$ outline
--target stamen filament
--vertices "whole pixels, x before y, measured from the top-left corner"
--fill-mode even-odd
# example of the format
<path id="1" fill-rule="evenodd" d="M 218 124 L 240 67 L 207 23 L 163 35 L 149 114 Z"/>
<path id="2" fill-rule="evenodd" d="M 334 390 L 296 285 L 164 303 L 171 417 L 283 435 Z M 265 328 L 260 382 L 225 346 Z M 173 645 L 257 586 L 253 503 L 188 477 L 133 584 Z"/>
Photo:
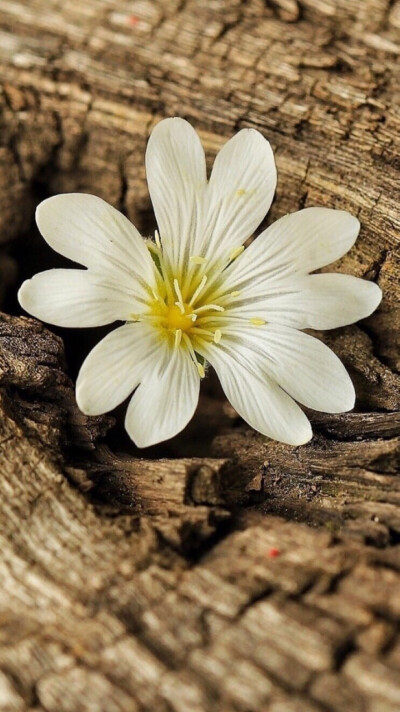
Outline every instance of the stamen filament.
<path id="1" fill-rule="evenodd" d="M 195 302 L 200 294 L 202 292 L 207 281 L 207 275 L 204 275 L 200 283 L 194 293 L 189 303 L 189 306 L 192 306 Z"/>
<path id="2" fill-rule="evenodd" d="M 160 293 L 155 290 L 156 289 L 151 289 L 152 293 L 155 300 L 161 304 L 165 309 L 166 307 L 166 305 L 164 300 L 160 294 Z"/>
<path id="3" fill-rule="evenodd" d="M 206 258 L 199 256 L 191 256 L 190 259 L 190 261 L 197 265 L 201 265 L 207 262 Z"/>
<path id="4" fill-rule="evenodd" d="M 221 274 L 225 268 L 235 260 L 246 248 L 242 245 L 232 250 L 227 260 L 222 263 L 213 263 L 212 268 L 212 277 L 208 279 L 206 294 L 202 296 L 206 298 L 216 297 L 216 296 L 224 298 L 232 296 L 233 297 L 239 297 L 241 293 L 238 289 L 229 295 L 224 295 L 224 291 L 222 287 L 217 285 L 213 292 L 213 289 L 216 283 L 221 278 Z"/>
<path id="5" fill-rule="evenodd" d="M 158 257 L 159 253 L 159 249 L 161 249 L 150 240 L 152 239 L 150 239 L 146 241 L 146 244 L 149 250 L 154 253 L 157 254 Z"/>
<path id="6" fill-rule="evenodd" d="M 198 361 L 190 338 L 187 333 L 182 333 L 182 336 L 187 347 L 189 351 L 191 357 L 197 368 L 197 369 L 201 379 L 205 376 L 205 371 L 203 366 Z"/>
<path id="7" fill-rule="evenodd" d="M 175 340 L 174 347 L 177 348 L 178 348 L 181 342 L 182 336 L 182 331 L 181 329 L 177 329 L 175 333 Z"/>
<path id="8" fill-rule="evenodd" d="M 164 258 L 161 247 L 161 242 L 159 247 L 154 246 L 156 245 L 152 245 L 152 251 L 157 255 L 161 272 L 162 279 L 165 286 L 166 292 L 167 292 L 168 300 L 172 302 L 174 297 L 172 288 L 171 287 L 170 280 L 167 269 L 165 263 Z M 158 241 L 160 241 L 157 231 Z"/>
<path id="9" fill-rule="evenodd" d="M 194 326 L 191 331 L 193 334 L 198 335 L 202 334 L 213 339 L 215 335 L 214 332 L 208 329 L 204 329 L 199 327 Z"/>
<path id="10" fill-rule="evenodd" d="M 197 314 L 201 313 L 205 311 L 212 310 L 220 312 L 224 312 L 225 311 L 224 307 L 218 305 L 212 304 L 207 304 L 196 309 Z"/>
<path id="11" fill-rule="evenodd" d="M 183 315 L 184 313 L 185 315 L 185 308 L 183 299 L 180 287 L 177 279 L 175 278 L 173 283 L 176 294 L 178 298 L 178 301 L 174 303 L 179 307 Z"/>

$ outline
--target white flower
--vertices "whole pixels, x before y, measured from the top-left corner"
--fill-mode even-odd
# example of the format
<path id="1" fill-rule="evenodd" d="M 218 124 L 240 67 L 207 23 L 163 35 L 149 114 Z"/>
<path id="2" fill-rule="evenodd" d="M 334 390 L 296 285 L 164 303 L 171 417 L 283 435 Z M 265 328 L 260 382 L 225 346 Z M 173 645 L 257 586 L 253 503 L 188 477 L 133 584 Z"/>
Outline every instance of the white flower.
<path id="1" fill-rule="evenodd" d="M 129 435 L 140 448 L 168 439 L 181 431 L 192 417 L 198 401 L 200 380 L 208 362 L 213 366 L 233 407 L 253 428 L 270 437 L 297 446 L 312 438 L 310 422 L 295 401 L 313 409 L 333 413 L 351 410 L 355 399 L 353 384 L 341 362 L 327 346 L 300 330 L 307 329 L 330 329 L 348 324 L 372 314 L 382 298 L 377 285 L 345 274 L 309 274 L 339 258 L 353 246 L 359 230 L 359 221 L 348 213 L 324 208 L 308 208 L 281 218 L 244 249 L 243 244 L 252 235 L 270 207 L 276 184 L 276 170 L 271 146 L 258 131 L 245 128 L 227 142 L 217 156 L 208 182 L 203 148 L 194 129 L 185 121 L 178 118 L 161 121 L 153 131 L 146 152 L 147 179 L 158 225 L 155 241 L 144 241 L 129 220 L 98 197 L 84 194 L 57 195 L 42 202 L 37 209 L 37 225 L 51 248 L 88 269 L 51 269 L 23 283 L 18 296 L 23 309 L 42 320 L 64 327 L 94 327 L 120 320 L 126 322 L 103 339 L 89 354 L 80 370 L 76 391 L 78 405 L 85 414 L 94 415 L 110 411 L 133 392 L 124 421 Z"/>

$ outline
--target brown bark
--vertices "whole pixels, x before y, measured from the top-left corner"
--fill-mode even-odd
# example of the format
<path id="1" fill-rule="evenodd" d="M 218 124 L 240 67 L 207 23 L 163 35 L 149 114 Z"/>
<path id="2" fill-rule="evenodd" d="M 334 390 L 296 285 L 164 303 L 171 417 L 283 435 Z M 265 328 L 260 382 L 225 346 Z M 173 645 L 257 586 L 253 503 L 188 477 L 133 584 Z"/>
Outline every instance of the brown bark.
<path id="1" fill-rule="evenodd" d="M 142 459 L 122 438 L 122 428 L 109 417 L 85 418 L 76 407 L 70 375 L 91 344 L 80 334 L 52 333 L 35 320 L 2 314 L 0 325 L 1 498 L 0 503 L 0 710 L 10 712 L 144 711 L 163 712 L 397 712 L 400 707 L 400 552 L 398 299 L 399 293 L 399 55 L 400 3 L 387 0 L 226 0 L 89 1 L 0 0 L 0 71 L 2 76 L 0 155 L 1 280 L 10 312 L 17 310 L 12 296 L 19 279 L 57 262 L 32 228 L 33 208 L 39 199 L 55 192 L 77 190 L 97 193 L 124 210 L 145 234 L 153 225 L 142 160 L 151 125 L 162 116 L 178 114 L 191 120 L 203 137 L 210 160 L 225 139 L 242 126 L 255 126 L 269 138 L 276 152 L 280 183 L 269 220 L 308 204 L 344 208 L 359 216 L 363 227 L 357 245 L 334 269 L 376 280 L 385 292 L 381 309 L 365 323 L 320 336 L 335 350 L 352 373 L 358 396 L 356 412 L 337 416 L 310 414 L 316 435 L 308 446 L 293 448 L 270 442 L 245 427 L 209 382 L 194 422 L 183 435 Z"/>

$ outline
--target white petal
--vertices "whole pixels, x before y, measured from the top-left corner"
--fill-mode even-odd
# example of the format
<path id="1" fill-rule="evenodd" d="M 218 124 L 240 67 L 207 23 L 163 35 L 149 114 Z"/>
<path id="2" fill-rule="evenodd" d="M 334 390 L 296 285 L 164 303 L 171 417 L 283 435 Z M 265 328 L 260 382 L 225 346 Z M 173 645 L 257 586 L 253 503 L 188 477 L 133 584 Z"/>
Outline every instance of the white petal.
<path id="1" fill-rule="evenodd" d="M 327 273 L 307 276 L 301 281 L 294 280 L 292 289 L 289 281 L 279 291 L 279 286 L 269 294 L 266 287 L 267 297 L 256 299 L 246 299 L 248 293 L 243 291 L 243 299 L 235 308 L 229 311 L 229 315 L 243 318 L 260 317 L 270 322 L 302 329 L 308 328 L 322 330 L 335 328 L 353 323 L 370 315 L 378 306 L 382 297 L 382 292 L 376 284 L 350 275 Z"/>
<path id="2" fill-rule="evenodd" d="M 311 336 L 291 328 L 272 324 L 267 324 L 261 327 L 241 326 L 230 329 L 231 338 L 248 345 L 264 360 L 264 370 L 293 398 L 309 408 L 330 413 L 346 412 L 354 407 L 355 393 L 350 377 L 338 357 L 323 343 Z"/>
<path id="3" fill-rule="evenodd" d="M 164 369 L 154 374 L 150 372 L 134 394 L 129 405 L 126 416 L 125 426 L 129 435 L 138 447 L 146 447 L 168 439 L 180 432 L 187 424 L 192 417 L 197 405 L 199 394 L 200 378 L 193 362 L 183 348 L 176 348 L 169 351 L 169 359 Z"/>
<path id="4" fill-rule="evenodd" d="M 335 261 L 344 255 L 353 245 L 358 235 L 360 224 L 356 218 L 344 211 L 316 207 L 306 209 L 284 216 L 261 233 L 238 259 L 231 266 L 227 275 L 227 289 L 245 290 L 249 297 L 259 295 L 274 283 L 280 282 L 297 273 L 303 275 Z"/>
<path id="5" fill-rule="evenodd" d="M 274 366 L 271 370 L 278 383 L 285 390 L 296 400 L 309 408 L 329 413 L 339 413 L 349 411 L 354 407 L 355 399 L 354 387 L 345 368 L 337 356 L 324 344 L 311 336 L 296 330 L 272 325 L 267 331 L 270 351 L 274 356 L 275 361 Z"/>
<path id="6" fill-rule="evenodd" d="M 103 278 L 86 270 L 62 269 L 53 269 L 38 274 L 23 283 L 18 294 L 18 298 L 21 305 L 27 312 L 39 319 L 63 327 L 90 327 L 103 325 L 118 320 L 126 320 L 143 305 L 139 304 L 134 296 L 112 284 L 107 283 Z"/>
<path id="7" fill-rule="evenodd" d="M 142 323 L 130 323 L 116 329 L 99 342 L 93 350 L 89 353 L 82 366 L 79 373 L 76 386 L 76 397 L 79 408 L 87 415 L 97 415 L 110 411 L 126 399 L 138 385 L 144 376 L 151 373 L 160 351 L 159 339 L 154 328 Z"/>
<path id="8" fill-rule="evenodd" d="M 57 195 L 47 199 L 38 206 L 36 213 L 36 219 L 40 232 L 51 247 L 64 256 L 87 267 L 102 271 L 109 275 L 114 272 L 118 280 L 127 281 L 130 285 L 134 280 L 141 279 L 153 284 L 154 266 L 150 255 L 140 234 L 125 216 L 100 198 L 89 194 L 71 194 Z"/>
<path id="9" fill-rule="evenodd" d="M 169 118 L 158 123 L 151 133 L 146 152 L 146 167 L 148 186 L 165 252 L 173 265 L 182 265 L 184 259 L 189 257 L 188 251 L 196 229 L 196 222 L 198 218 L 198 205 L 207 183 L 205 155 L 199 138 L 196 132 L 188 122 L 179 118 Z"/>
<path id="10" fill-rule="evenodd" d="M 268 211 L 273 198 L 276 186 L 276 169 L 272 150 L 268 141 L 255 129 L 244 129 L 231 138 L 221 149 L 215 160 L 206 194 L 204 207 L 205 217 L 202 228 L 201 242 L 197 249 L 200 254 L 207 254 L 212 260 L 227 259 L 232 251 L 243 244 L 258 226 Z"/>
<path id="11" fill-rule="evenodd" d="M 227 347 L 220 345 L 210 345 L 204 355 L 211 363 L 218 375 L 225 394 L 235 409 L 244 420 L 255 429 L 273 439 L 292 445 L 300 445 L 309 441 L 312 436 L 311 426 L 306 416 L 296 403 L 270 378 L 265 373 L 260 366 L 260 360 L 251 349 L 239 344 Z"/>

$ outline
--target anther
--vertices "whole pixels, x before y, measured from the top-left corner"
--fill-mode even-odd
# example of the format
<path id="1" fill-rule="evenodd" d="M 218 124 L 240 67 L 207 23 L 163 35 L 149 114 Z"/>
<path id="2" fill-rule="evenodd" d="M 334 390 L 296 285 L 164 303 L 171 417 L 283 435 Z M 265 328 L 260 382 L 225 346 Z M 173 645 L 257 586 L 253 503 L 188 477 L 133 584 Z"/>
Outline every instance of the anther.
<path id="1" fill-rule="evenodd" d="M 206 258 L 199 256 L 191 256 L 190 259 L 190 261 L 194 263 L 194 264 L 201 265 L 207 262 Z"/>
<path id="2" fill-rule="evenodd" d="M 214 343 L 218 344 L 221 340 L 222 334 L 220 329 L 216 329 L 214 333 Z"/>
<path id="3" fill-rule="evenodd" d="M 229 296 L 233 298 L 239 297 L 240 296 L 242 292 L 240 290 L 236 290 L 236 291 L 231 292 Z"/>
<path id="4" fill-rule="evenodd" d="M 244 250 L 246 248 L 242 245 L 232 250 L 229 257 L 231 261 L 235 260 Z"/>
<path id="5" fill-rule="evenodd" d="M 250 319 L 250 323 L 255 326 L 261 326 L 266 324 L 266 322 L 264 319 L 257 317 L 253 317 L 251 318 Z"/>
<path id="6" fill-rule="evenodd" d="M 197 368 L 200 378 L 204 378 L 205 376 L 205 371 L 203 365 L 196 361 Z"/>

